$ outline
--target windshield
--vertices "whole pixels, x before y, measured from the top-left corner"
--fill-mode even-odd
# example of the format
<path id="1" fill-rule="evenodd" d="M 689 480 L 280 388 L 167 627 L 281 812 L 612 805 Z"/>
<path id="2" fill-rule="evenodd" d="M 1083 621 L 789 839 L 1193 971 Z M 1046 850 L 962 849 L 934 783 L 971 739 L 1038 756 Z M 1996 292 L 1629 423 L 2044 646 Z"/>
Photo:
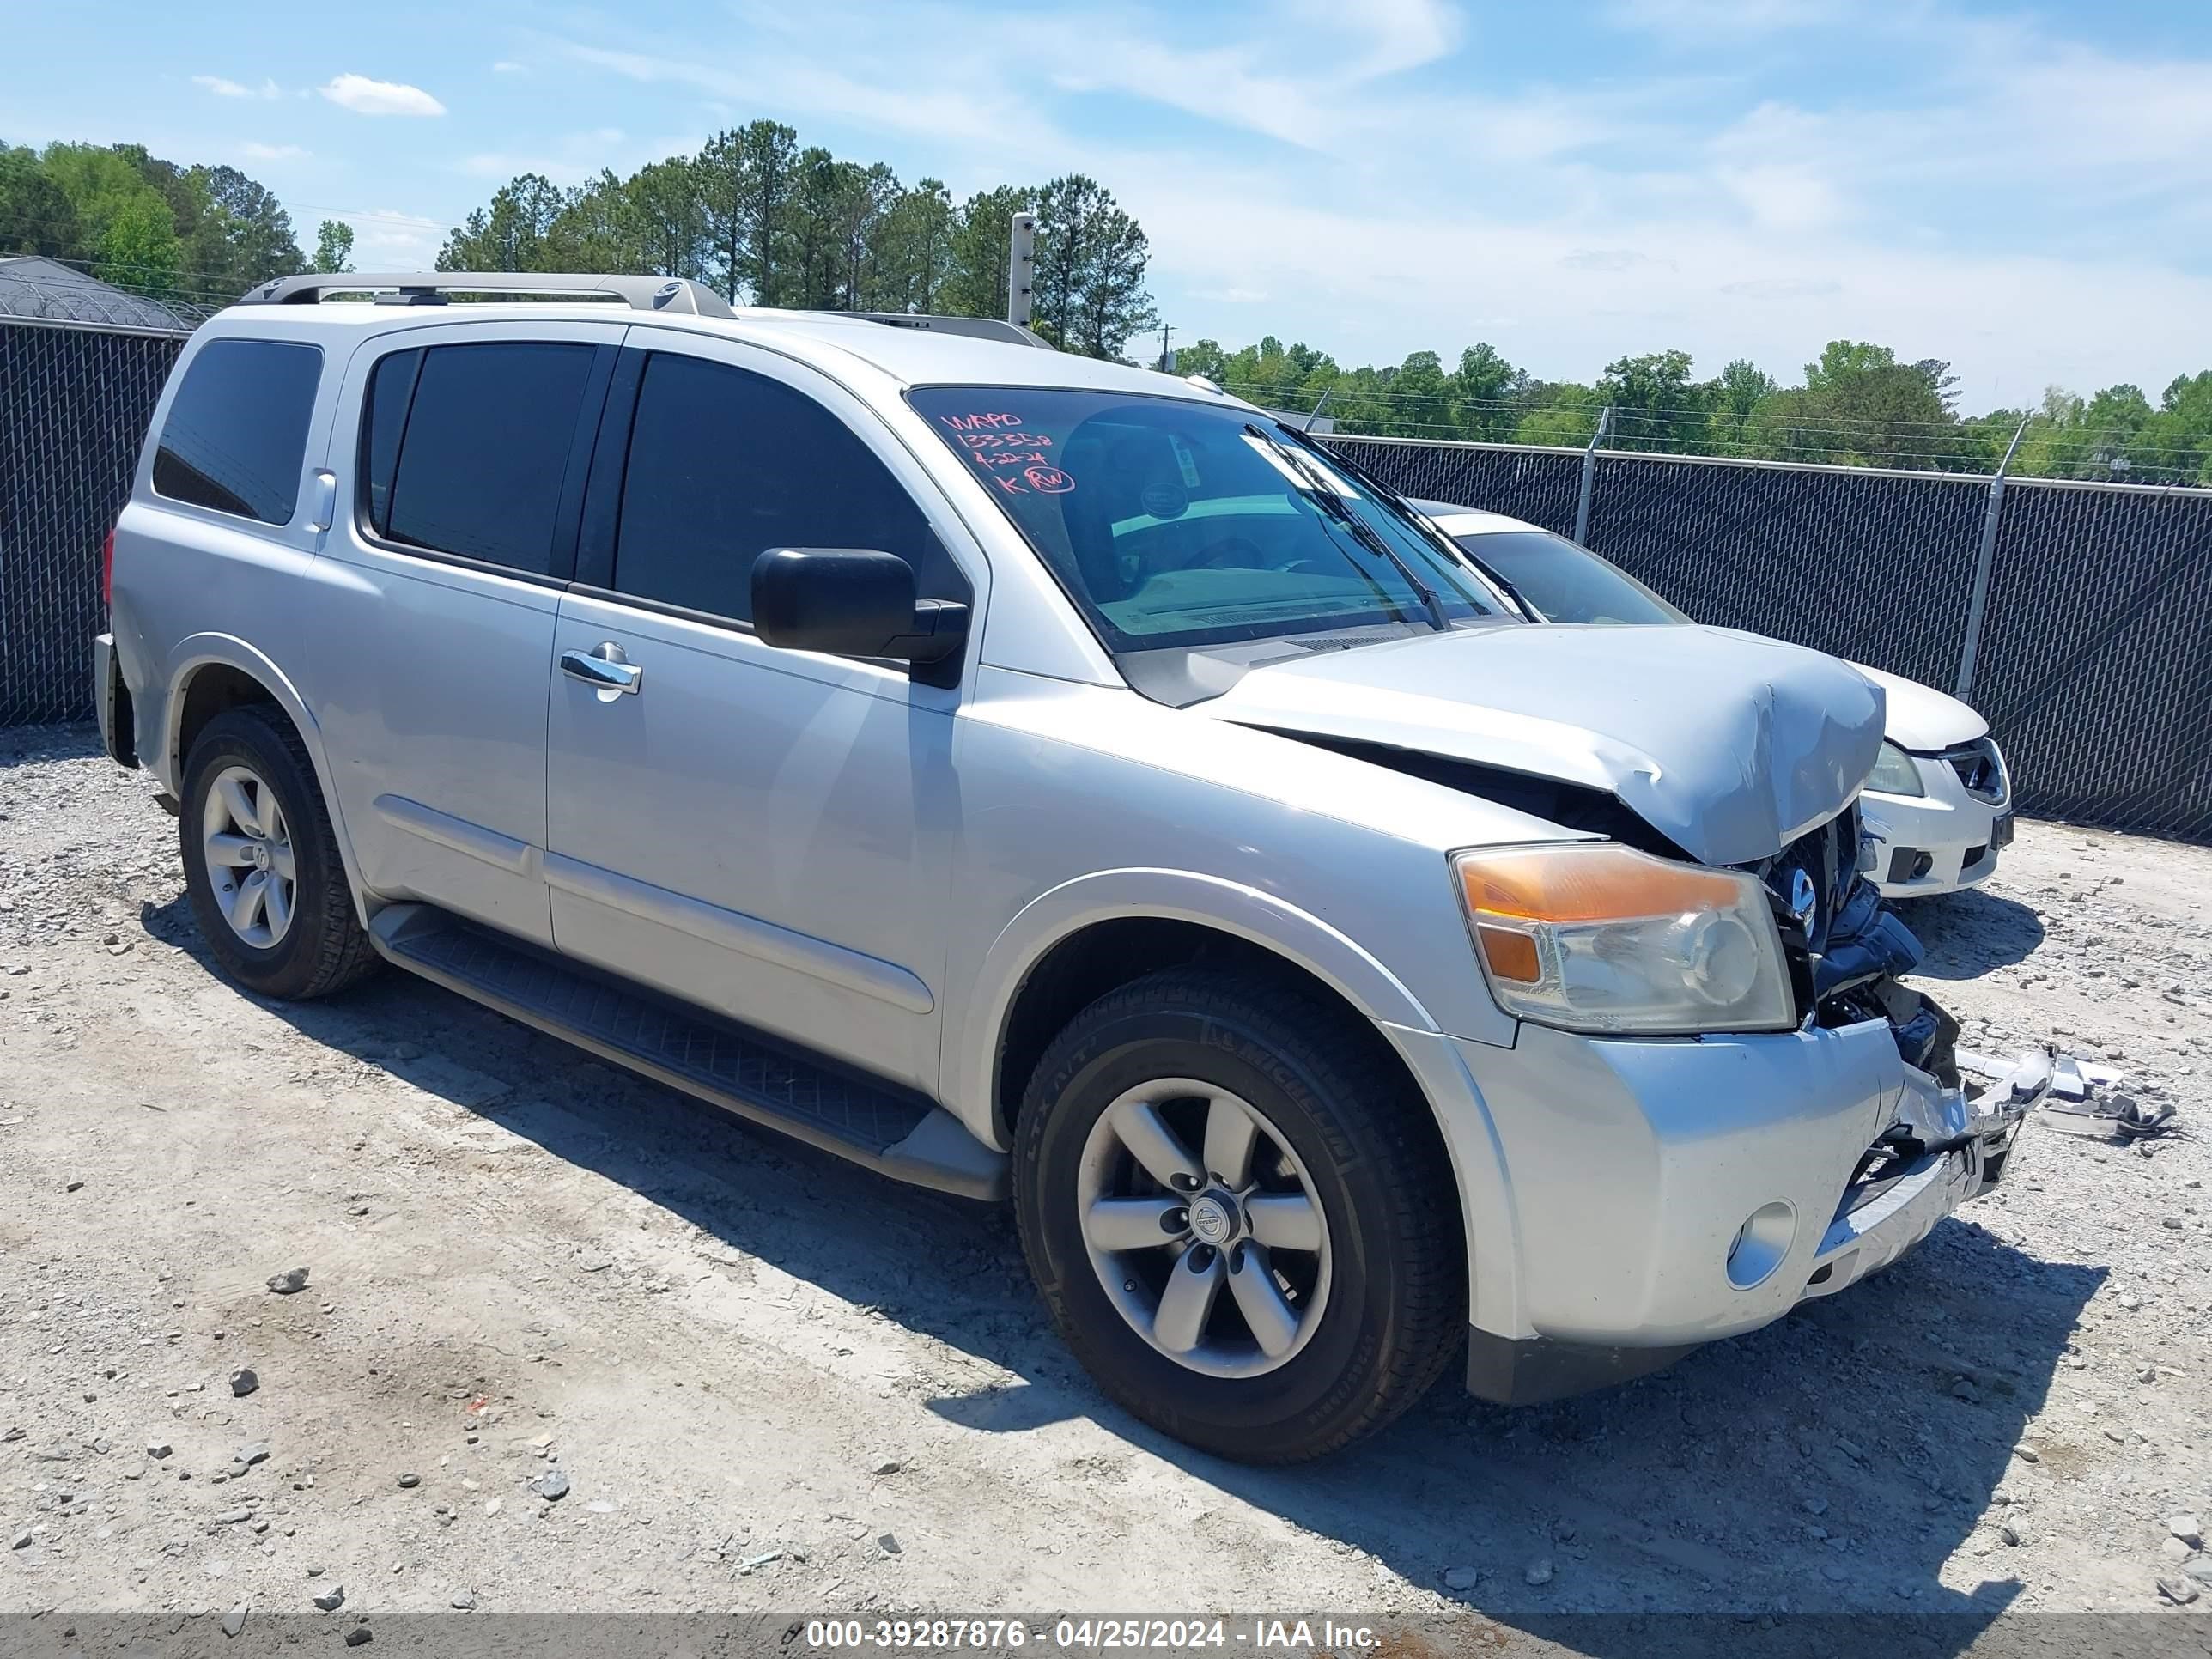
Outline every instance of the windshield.
<path id="1" fill-rule="evenodd" d="M 1478 564 L 1498 573 L 1543 618 L 1554 623 L 1644 624 L 1690 623 L 1691 618 L 1618 567 L 1576 544 L 1545 531 L 1526 530 L 1462 535 L 1454 539 Z"/>
<path id="2" fill-rule="evenodd" d="M 1112 649 L 1192 647 L 1379 624 L 1422 631 L 1503 612 L 1497 599 L 1438 543 L 1271 419 L 1248 410 L 1175 399 L 1070 389 L 935 388 L 912 391 L 910 402 L 954 451 L 966 459 Z"/>

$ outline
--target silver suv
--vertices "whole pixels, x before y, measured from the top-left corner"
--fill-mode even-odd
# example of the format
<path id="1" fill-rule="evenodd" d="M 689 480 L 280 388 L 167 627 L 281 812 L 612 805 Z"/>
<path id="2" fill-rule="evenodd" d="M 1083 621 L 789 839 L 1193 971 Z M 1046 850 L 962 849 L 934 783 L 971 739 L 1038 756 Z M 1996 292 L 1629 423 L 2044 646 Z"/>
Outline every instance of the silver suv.
<path id="1" fill-rule="evenodd" d="M 1478 1395 L 1529 1401 L 1633 1376 L 1886 1266 L 2001 1173 L 2027 1089 L 1993 1103 L 1960 1090 L 1944 1015 L 1896 980 L 1917 949 L 1860 876 L 1856 799 L 1881 741 L 1881 694 L 1841 663 L 1785 644 L 1708 628 L 1528 626 L 1400 500 L 1292 429 L 1207 386 L 1054 352 L 994 322 L 739 311 L 681 281 L 472 276 L 285 279 L 200 329 L 167 388 L 111 548 L 111 633 L 98 642 L 101 719 L 114 757 L 150 769 L 179 817 L 191 906 L 217 963 L 250 992 L 313 998 L 389 962 L 693 1095 L 908 1182 L 1014 1205 L 1029 1264 L 1060 1332 L 1108 1392 L 1139 1419 L 1230 1457 L 1287 1462 L 1335 1449 L 1402 1411 L 1462 1351 Z"/>

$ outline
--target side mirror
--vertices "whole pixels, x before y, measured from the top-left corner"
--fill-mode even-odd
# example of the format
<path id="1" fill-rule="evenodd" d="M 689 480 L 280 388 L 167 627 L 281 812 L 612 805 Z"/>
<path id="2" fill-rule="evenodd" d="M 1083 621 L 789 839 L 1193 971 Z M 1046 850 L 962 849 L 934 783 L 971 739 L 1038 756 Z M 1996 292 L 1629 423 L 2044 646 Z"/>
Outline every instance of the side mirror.
<path id="1" fill-rule="evenodd" d="M 924 664 L 938 663 L 957 653 L 966 637 L 968 610 L 963 603 L 918 599 L 915 571 L 903 559 L 885 551 L 857 549 L 781 548 L 761 554 L 751 571 L 752 623 L 757 636 L 769 646 L 836 654 L 902 659 Z"/>

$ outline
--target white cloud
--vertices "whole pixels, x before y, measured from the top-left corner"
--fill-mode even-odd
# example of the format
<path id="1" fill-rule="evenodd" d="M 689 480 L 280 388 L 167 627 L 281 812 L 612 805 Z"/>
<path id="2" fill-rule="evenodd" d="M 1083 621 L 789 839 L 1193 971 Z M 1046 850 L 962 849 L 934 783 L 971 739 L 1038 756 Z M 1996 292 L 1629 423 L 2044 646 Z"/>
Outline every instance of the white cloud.
<path id="1" fill-rule="evenodd" d="M 491 69 L 494 73 L 503 75 L 520 75 L 528 73 L 526 66 L 520 63 L 512 60 L 502 59 L 492 63 Z"/>
<path id="2" fill-rule="evenodd" d="M 1958 362 L 1968 404 L 2033 398 L 2046 380 L 2157 384 L 2212 356 L 2211 205 L 2174 184 L 2212 145 L 2212 60 L 2091 27 L 2059 11 L 2002 13 L 1961 0 L 1612 0 L 1600 10 L 1589 75 L 1572 46 L 1548 84 L 1488 45 L 1504 27 L 1437 0 L 1284 0 L 1275 8 L 1099 0 L 1077 29 L 975 32 L 970 12 L 942 1 L 809 0 L 803 26 L 769 0 L 732 0 L 697 39 L 613 31 L 546 44 L 550 52 L 642 85 L 683 88 L 831 137 L 841 153 L 945 178 L 955 193 L 1079 168 L 1103 180 L 1144 225 L 1153 248 L 1152 285 L 1177 337 L 1301 337 L 1351 362 L 1488 339 L 1540 374 L 1589 380 L 1620 354 L 1680 346 L 1707 372 L 1744 354 L 1787 379 L 1830 337 L 1863 337 Z M 831 69 L 811 44 L 826 36 L 846 43 Z"/>
<path id="3" fill-rule="evenodd" d="M 192 83 L 224 98 L 276 100 L 283 95 L 282 90 L 273 80 L 266 80 L 257 88 L 220 76 L 210 75 L 196 75 L 191 77 Z"/>
<path id="4" fill-rule="evenodd" d="M 372 116 L 436 117 L 447 113 L 445 106 L 426 91 L 409 84 L 380 81 L 353 73 L 343 73 L 318 89 L 325 99 L 357 113 Z"/>
<path id="5" fill-rule="evenodd" d="M 239 146 L 242 154 L 251 159 L 261 161 L 280 161 L 307 159 L 312 152 L 296 144 L 270 144 L 249 140 Z"/>

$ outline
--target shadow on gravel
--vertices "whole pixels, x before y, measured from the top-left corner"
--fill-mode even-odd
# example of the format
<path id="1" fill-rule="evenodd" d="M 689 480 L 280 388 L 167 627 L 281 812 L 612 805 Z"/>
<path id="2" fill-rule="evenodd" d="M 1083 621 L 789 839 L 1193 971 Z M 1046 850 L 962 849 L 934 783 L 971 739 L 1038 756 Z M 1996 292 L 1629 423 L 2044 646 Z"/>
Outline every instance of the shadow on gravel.
<path id="1" fill-rule="evenodd" d="M 1915 902 L 1895 908 L 1926 950 L 1926 958 L 1917 973 L 1926 977 L 1954 981 L 1973 979 L 1995 968 L 2017 963 L 2030 957 L 2044 940 L 2045 929 L 2035 910 L 2020 902 L 1976 889 Z"/>
<path id="2" fill-rule="evenodd" d="M 93 725 L 63 724 L 0 728 L 0 769 L 34 762 L 78 759 L 99 757 L 102 752 L 98 728 Z"/>
<path id="3" fill-rule="evenodd" d="M 1604 1395 L 1512 1412 L 1473 1402 L 1451 1374 L 1394 1427 L 1332 1460 L 1285 1469 L 1254 1469 L 1201 1456 L 1124 1416 L 1089 1383 L 1051 1331 L 1030 1289 L 1006 1212 L 902 1187 L 732 1119 L 405 975 L 390 972 L 336 1000 L 273 1010 L 315 1040 L 377 1064 L 584 1169 L 638 1192 L 723 1243 L 1000 1367 L 1019 1382 L 928 1402 L 941 1419 L 980 1434 L 1016 1434 L 1087 1416 L 1136 1447 L 1432 1589 L 1455 1567 L 1478 1570 L 1462 1601 L 1497 1622 L 1619 1659 L 1711 1650 L 1711 1620 L 1581 1614 L 1741 1614 L 1743 1653 L 1778 1650 L 1760 1615 L 1787 1611 L 1891 1615 L 1849 1645 L 1951 1659 L 2020 1595 L 2013 1552 L 1978 1522 L 2001 1484 L 2033 1495 L 2104 1448 L 2045 1440 L 2033 1466 L 2014 1452 L 2105 1269 L 2037 1262 L 1969 1220 L 1949 1220 L 1899 1267 L 1758 1333 L 1700 1350 L 1669 1370 Z M 190 950 L 198 943 L 181 899 L 146 914 L 154 931 Z M 1963 1548 L 1984 1580 L 1970 1592 L 1941 1587 L 1937 1574 Z M 1097 1478 L 1095 1454 L 1066 1472 L 1072 1483 Z M 1540 1561 L 1553 1565 L 1548 1583 L 1526 1582 Z M 1300 1604 L 1300 1587 L 1285 1583 L 1275 1599 Z"/>

